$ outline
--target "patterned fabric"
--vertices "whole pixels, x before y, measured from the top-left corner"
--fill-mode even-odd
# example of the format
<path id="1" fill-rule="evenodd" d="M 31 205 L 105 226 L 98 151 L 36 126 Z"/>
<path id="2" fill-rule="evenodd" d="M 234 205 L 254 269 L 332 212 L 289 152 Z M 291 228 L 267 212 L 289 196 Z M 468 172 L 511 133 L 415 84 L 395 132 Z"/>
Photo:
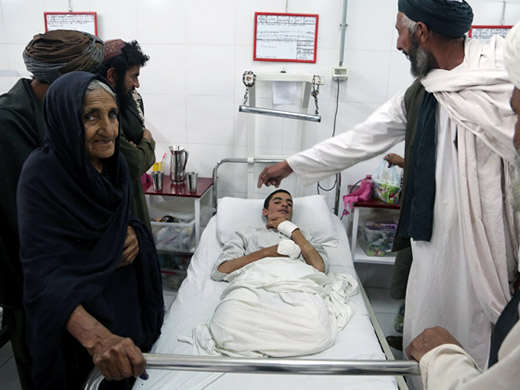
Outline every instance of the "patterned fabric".
<path id="1" fill-rule="evenodd" d="M 39 81 L 51 83 L 64 74 L 74 70 L 81 71 L 92 72 L 96 71 L 103 58 L 104 52 L 104 45 L 101 39 L 88 33 L 70 30 L 53 30 L 45 33 L 35 35 L 24 50 L 23 57 L 27 70 L 31 72 Z"/>

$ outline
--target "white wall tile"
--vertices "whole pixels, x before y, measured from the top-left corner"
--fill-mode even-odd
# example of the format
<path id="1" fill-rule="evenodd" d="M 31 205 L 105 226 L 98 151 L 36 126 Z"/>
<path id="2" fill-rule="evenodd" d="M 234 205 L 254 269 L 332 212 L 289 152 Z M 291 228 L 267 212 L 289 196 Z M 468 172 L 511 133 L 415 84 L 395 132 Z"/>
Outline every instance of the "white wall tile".
<path id="1" fill-rule="evenodd" d="M 7 54 L 7 60 L 9 69 L 18 70 L 23 72 L 27 70 L 23 59 L 23 52 L 26 46 L 30 42 L 31 38 L 23 44 L 6 44 Z"/>
<path id="2" fill-rule="evenodd" d="M 10 77 L 1 77 L 0 80 L 0 94 L 2 94 L 8 92 L 14 85 L 17 81 L 18 79 Z"/>
<path id="3" fill-rule="evenodd" d="M 8 57 L 7 55 L 3 55 L 1 56 L 0 57 L 0 69 L 4 70 L 8 70 L 9 68 L 9 64 Z M 8 49 L 8 45 L 3 43 L 0 43 L 0 52 L 5 53 L 6 53 Z"/>
<path id="4" fill-rule="evenodd" d="M 4 24 L 6 40 L 9 43 L 26 44 L 31 40 L 34 35 L 45 31 L 44 18 L 44 6 L 43 1 L 24 0 L 10 1 L 4 0 L 2 3 L 3 18 L 2 23 Z"/>
<path id="5" fill-rule="evenodd" d="M 186 8 L 190 2 L 185 0 L 138 0 L 137 8 L 138 18 L 137 23 L 138 41 L 145 43 L 182 44 L 186 43 Z"/>
<path id="6" fill-rule="evenodd" d="M 190 154 L 188 163 L 190 167 L 190 170 L 197 170 L 202 177 L 211 177 L 213 169 L 218 161 L 222 159 L 233 155 L 233 147 L 228 145 L 190 144 L 189 142 L 186 147 Z"/>
<path id="7" fill-rule="evenodd" d="M 97 12 L 98 28 L 98 35 L 102 40 L 117 39 L 122 39 L 126 41 L 140 40 L 137 34 L 138 21 L 137 6 L 137 0 L 114 0 L 110 1 L 98 0 L 91 0 L 91 12 Z M 77 9 L 76 2 L 72 1 Z M 60 1 L 62 4 L 67 2 Z"/>
<path id="8" fill-rule="evenodd" d="M 221 0 L 217 1 L 203 0 L 190 0 L 189 6 L 186 11 L 186 28 L 187 34 L 186 38 L 187 44 L 200 45 L 234 45 L 235 41 L 236 0 Z"/>
<path id="9" fill-rule="evenodd" d="M 233 123 L 233 117 L 234 103 L 232 97 L 202 96 L 187 96 L 187 127 L 188 143 L 223 145 L 233 145 L 234 140 Z"/>
<path id="10" fill-rule="evenodd" d="M 207 176 L 218 159 L 235 156 L 247 156 L 249 150 L 254 147 L 254 154 L 284 156 L 294 153 L 299 147 L 306 148 L 331 136 L 336 106 L 337 84 L 331 80 L 331 68 L 339 64 L 342 2 L 306 0 L 293 1 L 279 0 L 226 0 L 219 2 L 208 0 L 73 0 L 74 11 L 94 11 L 98 13 L 98 32 L 103 39 L 121 38 L 127 41 L 137 39 L 151 60 L 141 71 L 141 91 L 145 101 L 147 125 L 155 135 L 157 159 L 173 144 L 181 144 L 191 151 L 190 161 Z M 398 90 L 410 84 L 409 61 L 395 49 L 396 37 L 395 31 L 396 1 L 380 0 L 349 1 L 344 62 L 349 71 L 349 80 L 340 84 L 339 105 L 336 126 L 336 134 L 346 131 L 364 119 Z M 241 78 L 244 70 L 253 70 L 256 74 L 279 72 L 283 69 L 290 73 L 320 74 L 325 84 L 320 87 L 319 102 L 322 123 L 301 122 L 285 119 L 240 113 L 237 106 L 242 104 L 245 91 Z M 253 61 L 254 15 L 256 11 L 269 12 L 319 13 L 317 64 L 285 63 Z M 0 0 L 0 69 L 26 69 L 20 54 L 34 34 L 43 31 L 43 11 L 65 11 L 69 3 L 62 0 Z M 475 22 L 499 24 L 502 1 L 469 0 L 475 9 Z M 343 188 L 375 169 L 382 155 L 343 171 Z M 234 167 L 226 176 L 226 193 L 245 194 L 246 175 L 242 168 Z M 271 82 L 259 82 L 257 86 L 257 107 L 273 107 Z M 507 2 L 505 22 L 511 24 L 520 18 L 520 2 Z M 279 107 L 290 111 L 315 112 L 312 98 L 306 111 L 297 105 Z M 0 89 L 8 89 L 17 79 L 4 77 L 0 82 Z M 256 128 L 255 145 L 248 145 L 248 131 Z M 273 188 L 264 188 L 253 193 L 263 196 Z M 313 193 L 315 185 L 303 189 L 303 193 Z M 391 149 L 402 155 L 401 144 Z"/>
<path id="11" fill-rule="evenodd" d="M 410 71 L 410 62 L 402 53 L 395 51 L 390 54 L 390 62 L 389 77 L 387 97 L 388 99 L 396 93 L 403 88 L 407 88 L 410 84 L 411 85 L 414 79 Z"/>
<path id="12" fill-rule="evenodd" d="M 165 93 L 185 98 L 186 92 L 186 49 L 185 45 L 171 44 L 159 44 L 139 43 L 144 53 L 150 56 L 150 59 L 140 73 L 140 90 L 144 93 L 152 93 L 163 94 Z"/>
<path id="13" fill-rule="evenodd" d="M 396 14 L 397 14 L 396 1 L 380 0 L 366 0 L 364 1 L 348 1 L 347 20 L 348 28 L 347 26 L 345 45 L 348 50 L 388 50 L 391 43 L 392 30 L 394 29 Z"/>
<path id="14" fill-rule="evenodd" d="M 349 69 L 349 78 L 347 82 L 347 89 L 344 98 L 346 102 L 382 103 L 386 101 L 388 78 L 388 71 L 390 64 L 390 53 L 378 51 L 352 51 L 348 50 L 347 53 L 349 59 L 347 65 Z"/>
<path id="15" fill-rule="evenodd" d="M 467 1 L 471 6 L 473 10 L 474 16 L 473 24 L 477 25 L 484 24 L 499 25 L 501 20 L 502 14 L 503 2 L 493 1 L 471 1 Z"/>
<path id="16" fill-rule="evenodd" d="M 254 127 L 255 115 L 244 113 L 240 113 L 238 110 L 238 105 L 235 103 L 233 106 L 234 126 L 233 124 L 234 132 L 234 145 L 243 147 L 247 146 L 248 142 L 248 131 L 253 125 Z"/>
<path id="17" fill-rule="evenodd" d="M 45 6 L 46 11 L 51 12 L 69 12 L 69 2 L 72 8 L 72 12 L 82 12 L 84 11 L 91 12 L 91 0 L 75 0 L 70 2 L 61 0 L 43 0 L 44 8 Z"/>
<path id="18" fill-rule="evenodd" d="M 189 46 L 186 51 L 187 83 L 187 95 L 199 95 L 234 96 L 234 46 Z"/>
<path id="19" fill-rule="evenodd" d="M 318 14 L 318 43 L 319 49 L 330 48 L 338 49 L 340 45 L 340 27 L 342 16 L 343 2 L 339 1 L 329 2 L 325 1 L 321 2 L 317 2 L 314 0 L 300 0 L 297 2 L 290 2 L 288 12 L 307 14 Z"/>
<path id="20" fill-rule="evenodd" d="M 165 94 L 142 94 L 145 107 L 146 126 L 152 133 L 156 142 L 175 144 L 187 144 L 186 117 L 186 102 L 184 98 L 185 97 Z"/>
<path id="21" fill-rule="evenodd" d="M 275 0 L 262 0 L 261 5 L 253 1 L 242 1 L 238 0 L 236 3 L 236 28 L 235 35 L 236 33 L 235 43 L 238 45 L 247 45 L 252 47 L 254 40 L 254 12 L 285 12 L 285 1 Z"/>

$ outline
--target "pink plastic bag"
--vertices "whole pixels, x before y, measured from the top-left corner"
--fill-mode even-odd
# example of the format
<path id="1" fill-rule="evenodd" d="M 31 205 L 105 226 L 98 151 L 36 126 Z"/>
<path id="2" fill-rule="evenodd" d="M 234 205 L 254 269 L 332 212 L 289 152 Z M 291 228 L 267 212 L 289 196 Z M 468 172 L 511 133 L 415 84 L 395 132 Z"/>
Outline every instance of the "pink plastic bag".
<path id="1" fill-rule="evenodd" d="M 344 210 L 342 216 L 348 215 L 354 208 L 354 203 L 361 200 L 368 200 L 372 198 L 371 175 L 366 175 L 366 178 L 361 180 L 360 188 L 355 191 L 343 196 L 344 206 Z"/>
<path id="2" fill-rule="evenodd" d="M 141 183 L 143 187 L 143 189 L 147 189 L 153 182 L 151 175 L 150 175 L 146 173 L 141 176 Z"/>

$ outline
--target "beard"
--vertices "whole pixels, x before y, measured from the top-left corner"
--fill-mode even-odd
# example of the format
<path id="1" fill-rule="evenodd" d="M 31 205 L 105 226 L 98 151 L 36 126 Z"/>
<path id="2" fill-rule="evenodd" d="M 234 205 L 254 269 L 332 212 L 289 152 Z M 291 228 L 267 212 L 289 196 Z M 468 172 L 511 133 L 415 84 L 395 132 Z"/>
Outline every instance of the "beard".
<path id="1" fill-rule="evenodd" d="M 127 91 L 124 84 L 124 78 L 122 78 L 118 77 L 116 82 L 115 89 L 118 99 L 121 111 L 123 111 L 127 109 L 129 105 L 131 97 L 131 92 L 133 91 Z"/>
<path id="2" fill-rule="evenodd" d="M 426 76 L 432 69 L 438 68 L 437 62 L 431 53 L 424 50 L 419 47 L 417 40 L 412 36 L 410 48 L 407 54 L 409 59 L 411 63 L 411 72 L 414 77 L 418 78 L 422 78 Z"/>

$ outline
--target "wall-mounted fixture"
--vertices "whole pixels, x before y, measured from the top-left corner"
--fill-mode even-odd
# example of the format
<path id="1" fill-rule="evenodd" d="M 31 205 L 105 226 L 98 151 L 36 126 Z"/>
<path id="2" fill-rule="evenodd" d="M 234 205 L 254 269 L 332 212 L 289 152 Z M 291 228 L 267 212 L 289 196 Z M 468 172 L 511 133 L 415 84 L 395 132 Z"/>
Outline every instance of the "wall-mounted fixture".
<path id="1" fill-rule="evenodd" d="M 315 75 L 300 75 L 283 73 L 267 74 L 261 74 L 257 75 L 250 71 L 245 71 L 242 77 L 243 82 L 246 88 L 246 92 L 244 96 L 244 103 L 239 106 L 239 112 L 266 115 L 285 118 L 303 120 L 317 122 L 321 122 L 321 117 L 319 114 L 318 100 L 319 86 L 323 84 L 321 76 Z M 308 114 L 277 110 L 266 108 L 255 107 L 256 98 L 255 97 L 255 83 L 257 80 L 270 81 L 305 82 L 305 87 L 302 106 L 307 109 L 310 95 L 314 98 L 316 109 L 314 114 Z M 250 106 L 246 105 L 249 97 Z"/>

